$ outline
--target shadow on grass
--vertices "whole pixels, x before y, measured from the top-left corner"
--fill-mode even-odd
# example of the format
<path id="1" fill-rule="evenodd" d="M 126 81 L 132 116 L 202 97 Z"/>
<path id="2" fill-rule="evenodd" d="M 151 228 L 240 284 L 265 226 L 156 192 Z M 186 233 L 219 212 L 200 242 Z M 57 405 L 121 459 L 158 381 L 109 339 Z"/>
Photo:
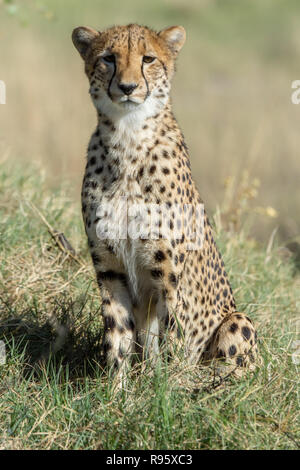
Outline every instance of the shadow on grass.
<path id="1" fill-rule="evenodd" d="M 35 305 L 30 306 L 24 311 L 16 312 L 7 300 L 0 298 L 0 340 L 4 341 L 7 347 L 8 360 L 14 356 L 20 356 L 24 367 L 24 377 L 32 376 L 38 378 L 40 374 L 58 372 L 62 367 L 67 369 L 69 379 L 75 379 L 86 375 L 95 376 L 97 370 L 104 368 L 104 359 L 101 352 L 102 330 L 100 308 L 89 310 L 86 299 L 81 298 L 74 301 L 66 296 L 62 296 L 53 301 L 50 315 L 43 312 L 38 312 Z"/>

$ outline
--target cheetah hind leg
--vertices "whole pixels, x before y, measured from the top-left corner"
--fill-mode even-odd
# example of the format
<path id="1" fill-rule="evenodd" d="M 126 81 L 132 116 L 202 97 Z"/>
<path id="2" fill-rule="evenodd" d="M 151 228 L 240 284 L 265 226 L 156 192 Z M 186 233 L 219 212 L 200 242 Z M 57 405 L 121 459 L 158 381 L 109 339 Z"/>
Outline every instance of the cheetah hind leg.
<path id="1" fill-rule="evenodd" d="M 255 370 L 258 361 L 257 342 L 257 334 L 252 323 L 251 319 L 242 313 L 235 312 L 224 319 L 220 326 L 216 330 L 204 353 L 203 358 L 205 362 L 214 360 L 218 360 L 218 370 L 223 373 L 231 373 L 238 377 L 242 376 L 245 370 Z"/>

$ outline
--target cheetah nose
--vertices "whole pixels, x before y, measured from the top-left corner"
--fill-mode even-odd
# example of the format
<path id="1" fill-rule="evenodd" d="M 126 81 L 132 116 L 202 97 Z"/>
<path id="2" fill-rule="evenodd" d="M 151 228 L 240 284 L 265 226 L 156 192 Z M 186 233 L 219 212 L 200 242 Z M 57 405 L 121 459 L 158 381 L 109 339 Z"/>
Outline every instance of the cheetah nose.
<path id="1" fill-rule="evenodd" d="M 121 83 L 118 85 L 121 90 L 125 95 L 129 95 L 136 89 L 138 85 L 135 83 L 131 83 L 127 84 L 125 83 Z"/>

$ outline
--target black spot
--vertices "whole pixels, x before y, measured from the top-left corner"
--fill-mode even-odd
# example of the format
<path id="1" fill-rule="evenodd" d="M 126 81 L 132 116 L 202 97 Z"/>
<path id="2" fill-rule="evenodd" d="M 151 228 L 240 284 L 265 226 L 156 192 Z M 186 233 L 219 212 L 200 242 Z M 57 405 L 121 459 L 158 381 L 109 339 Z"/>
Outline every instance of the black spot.
<path id="1" fill-rule="evenodd" d="M 127 286 L 127 282 L 126 275 L 122 273 L 119 273 L 117 277 L 120 282 L 123 282 L 121 283 L 125 286 Z"/>
<path id="2" fill-rule="evenodd" d="M 160 270 L 156 269 L 158 270 L 151 270 L 151 275 L 154 279 L 158 279 L 162 277 L 163 277 L 163 272 L 164 271 Z"/>
<path id="3" fill-rule="evenodd" d="M 234 356 L 236 354 L 237 350 L 235 345 L 231 345 L 229 348 L 228 352 L 230 356 Z"/>
<path id="4" fill-rule="evenodd" d="M 105 354 L 112 348 L 112 346 L 111 342 L 107 339 L 106 339 L 103 345 L 103 349 Z"/>
<path id="5" fill-rule="evenodd" d="M 159 262 L 163 261 L 167 258 L 166 257 L 163 251 L 159 250 L 155 253 L 155 260 Z"/>
<path id="6" fill-rule="evenodd" d="M 142 167 L 139 169 L 138 176 L 140 179 L 143 175 L 144 171 L 144 167 Z"/>
<path id="7" fill-rule="evenodd" d="M 170 273 L 169 276 L 169 280 L 171 284 L 175 287 L 177 286 L 177 279 L 174 273 Z"/>
<path id="8" fill-rule="evenodd" d="M 114 252 L 114 250 L 112 246 L 108 244 L 107 243 L 106 248 L 112 255 Z"/>
<path id="9" fill-rule="evenodd" d="M 244 364 L 244 359 L 240 354 L 236 359 L 236 364 L 239 366 L 243 366 Z"/>
<path id="10" fill-rule="evenodd" d="M 111 303 L 110 299 L 106 298 L 105 297 L 102 301 L 102 304 L 105 305 L 110 305 Z"/>
<path id="11" fill-rule="evenodd" d="M 92 253 L 91 257 L 92 256 L 93 263 L 98 264 L 96 263 L 101 263 L 101 259 L 100 256 L 96 255 L 97 254 Z"/>
<path id="12" fill-rule="evenodd" d="M 117 273 L 111 270 L 103 272 L 98 272 L 97 275 L 98 280 L 107 280 L 111 281 L 117 279 L 118 275 Z"/>
<path id="13" fill-rule="evenodd" d="M 238 328 L 238 327 L 237 323 L 232 323 L 230 327 L 229 326 L 229 331 L 233 333 L 235 333 Z"/>
<path id="14" fill-rule="evenodd" d="M 242 326 L 242 333 L 243 337 L 247 340 L 249 340 L 251 335 L 251 332 L 249 328 L 244 326 L 243 328 Z"/>
<path id="15" fill-rule="evenodd" d="M 111 316 L 105 316 L 104 318 L 105 330 L 110 329 L 114 329 L 116 325 L 115 319 Z"/>
<path id="16" fill-rule="evenodd" d="M 125 275 L 121 273 L 117 273 L 113 271 L 109 270 L 109 271 L 102 272 L 98 272 L 97 275 L 97 277 L 98 281 L 102 281 L 105 280 L 109 281 L 118 280 L 122 282 L 124 284 L 126 284 L 126 277 Z"/>
<path id="17" fill-rule="evenodd" d="M 219 358 L 223 358 L 227 356 L 226 355 L 225 352 L 221 349 L 218 349 L 217 356 L 215 357 Z"/>

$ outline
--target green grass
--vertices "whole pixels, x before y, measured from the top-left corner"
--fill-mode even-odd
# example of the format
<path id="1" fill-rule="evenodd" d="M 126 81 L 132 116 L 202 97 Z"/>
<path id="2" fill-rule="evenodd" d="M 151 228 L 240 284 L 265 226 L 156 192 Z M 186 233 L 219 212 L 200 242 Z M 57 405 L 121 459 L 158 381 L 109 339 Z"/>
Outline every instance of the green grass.
<path id="1" fill-rule="evenodd" d="M 101 336 L 100 302 L 86 245 L 79 207 L 68 199 L 68 190 L 51 192 L 46 189 L 47 182 L 39 169 L 13 165 L 5 161 L 0 167 L 0 209 L 1 231 L 0 260 L 0 339 L 6 343 L 7 363 L 0 366 L 0 449 L 294 449 L 299 448 L 299 368 L 291 358 L 299 320 L 299 275 L 296 264 L 287 250 L 275 244 L 267 249 L 245 235 L 243 229 L 237 234 L 226 232 L 216 223 L 218 244 L 223 254 L 236 294 L 238 308 L 248 313 L 255 321 L 259 333 L 262 362 L 257 371 L 238 380 L 230 376 L 220 385 L 211 367 L 187 366 L 179 356 L 169 364 L 161 363 L 154 372 L 147 364 L 143 371 L 132 370 L 125 390 L 117 392 L 102 368 L 102 358 L 99 352 Z M 45 221 L 54 229 L 63 232 L 78 253 L 74 258 L 60 250 L 51 236 Z M 36 212 L 36 206 L 44 218 Z"/>

